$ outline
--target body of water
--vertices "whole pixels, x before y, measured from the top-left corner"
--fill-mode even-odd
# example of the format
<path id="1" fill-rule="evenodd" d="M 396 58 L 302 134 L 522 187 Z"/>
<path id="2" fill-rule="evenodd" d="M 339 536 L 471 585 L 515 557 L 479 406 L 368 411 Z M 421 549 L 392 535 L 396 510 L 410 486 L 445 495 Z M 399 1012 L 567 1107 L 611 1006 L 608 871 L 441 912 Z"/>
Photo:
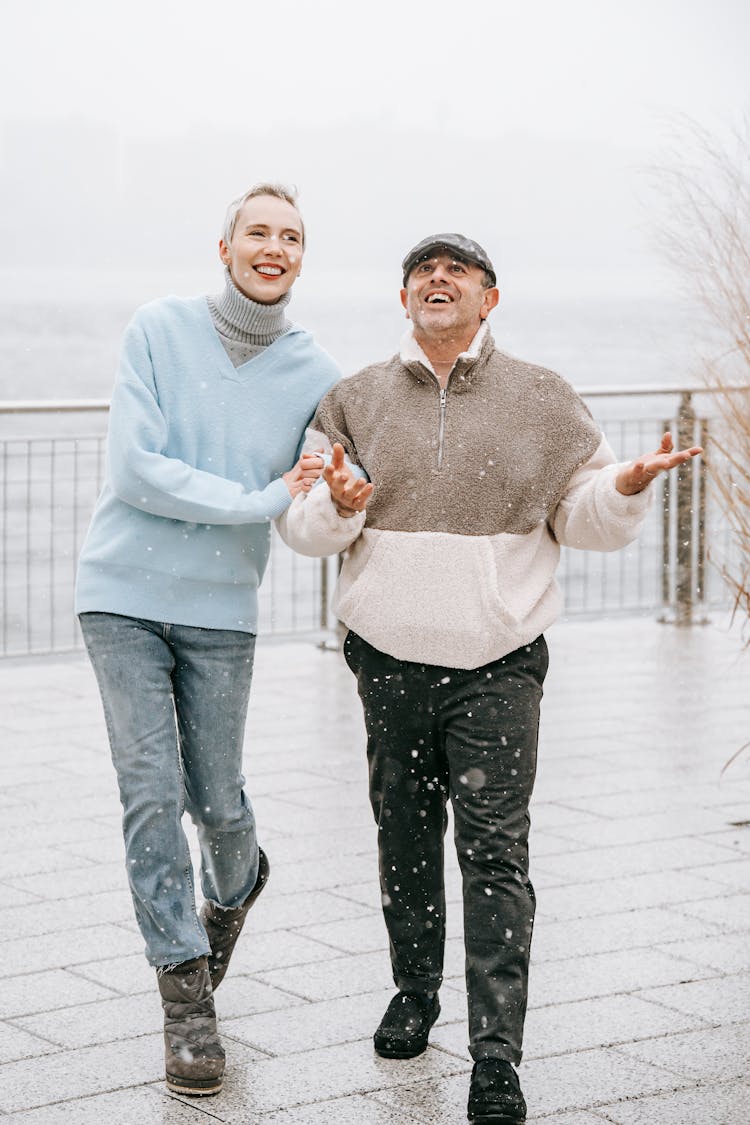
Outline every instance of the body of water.
<path id="1" fill-rule="evenodd" d="M 489 321 L 498 346 L 522 358 L 555 369 L 577 387 L 627 386 L 662 383 L 674 384 L 698 378 L 702 356 L 711 350 L 707 333 L 699 331 L 695 311 L 677 300 L 589 298 L 510 295 L 504 295 Z M 194 293 L 217 288 L 221 280 L 213 277 L 214 284 L 196 288 L 130 284 L 126 293 L 60 282 L 57 293 L 29 300 L 20 295 L 28 289 L 0 284 L 0 399 L 73 398 L 103 398 L 110 394 L 123 329 L 137 306 L 161 292 Z M 299 283 L 288 312 L 293 319 L 311 330 L 347 374 L 395 353 L 407 322 L 399 301 L 396 278 L 377 288 L 330 277 L 325 284 Z"/>

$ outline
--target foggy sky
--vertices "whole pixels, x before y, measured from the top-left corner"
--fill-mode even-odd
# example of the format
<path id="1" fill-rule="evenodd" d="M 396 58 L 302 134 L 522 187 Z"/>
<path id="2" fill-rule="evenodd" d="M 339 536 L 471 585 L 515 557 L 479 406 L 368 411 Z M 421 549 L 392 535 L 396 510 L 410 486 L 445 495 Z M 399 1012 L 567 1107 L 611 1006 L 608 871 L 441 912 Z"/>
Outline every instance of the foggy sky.
<path id="1" fill-rule="evenodd" d="M 217 276 L 216 242 L 226 202 L 260 178 L 295 182 L 311 239 L 303 276 L 309 285 L 340 273 L 363 288 L 398 281 L 398 262 L 411 243 L 436 230 L 462 229 L 488 246 L 504 286 L 599 293 L 668 292 L 672 283 L 653 250 L 651 191 L 644 169 L 658 159 L 674 114 L 686 113 L 714 130 L 726 131 L 750 105 L 746 57 L 750 17 L 740 0 L 612 3 L 405 2 L 364 5 L 333 0 L 214 4 L 161 0 L 106 4 L 75 0 L 65 5 L 44 0 L 33 7 L 5 6 L 0 44 L 0 256 L 4 290 L 21 278 L 59 286 L 59 275 L 91 271 L 104 279 L 190 273 L 200 282 Z"/>

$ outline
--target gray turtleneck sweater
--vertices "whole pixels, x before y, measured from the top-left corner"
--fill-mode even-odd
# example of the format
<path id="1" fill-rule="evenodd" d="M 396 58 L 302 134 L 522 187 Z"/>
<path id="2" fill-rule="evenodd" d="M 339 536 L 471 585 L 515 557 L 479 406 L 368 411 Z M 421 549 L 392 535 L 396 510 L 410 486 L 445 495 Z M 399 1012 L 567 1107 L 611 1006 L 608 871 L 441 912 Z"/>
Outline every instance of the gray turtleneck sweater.
<path id="1" fill-rule="evenodd" d="M 235 285 L 228 268 L 225 268 L 226 287 L 223 293 L 206 297 L 212 320 L 222 343 L 233 366 L 237 368 L 261 352 L 291 328 L 291 324 L 283 315 L 292 295 L 289 291 L 274 304 L 265 304 L 256 302 L 244 295 Z"/>

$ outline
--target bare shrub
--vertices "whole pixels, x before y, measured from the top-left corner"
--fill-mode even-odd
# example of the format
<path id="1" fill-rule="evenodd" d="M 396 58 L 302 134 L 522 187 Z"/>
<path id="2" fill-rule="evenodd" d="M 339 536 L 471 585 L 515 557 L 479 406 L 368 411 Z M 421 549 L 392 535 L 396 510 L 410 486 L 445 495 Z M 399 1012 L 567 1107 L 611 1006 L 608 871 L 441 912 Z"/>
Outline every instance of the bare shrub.
<path id="1" fill-rule="evenodd" d="M 750 120 L 746 119 L 723 141 L 692 120 L 681 118 L 671 126 L 671 143 L 653 173 L 664 207 L 656 237 L 662 253 L 681 278 L 685 291 L 703 309 L 715 351 L 701 360 L 700 377 L 714 398 L 719 413 L 707 451 L 707 466 L 713 492 L 729 525 L 734 547 L 729 559 L 708 555 L 720 570 L 734 597 L 734 616 L 740 615 L 746 645 L 750 645 Z"/>

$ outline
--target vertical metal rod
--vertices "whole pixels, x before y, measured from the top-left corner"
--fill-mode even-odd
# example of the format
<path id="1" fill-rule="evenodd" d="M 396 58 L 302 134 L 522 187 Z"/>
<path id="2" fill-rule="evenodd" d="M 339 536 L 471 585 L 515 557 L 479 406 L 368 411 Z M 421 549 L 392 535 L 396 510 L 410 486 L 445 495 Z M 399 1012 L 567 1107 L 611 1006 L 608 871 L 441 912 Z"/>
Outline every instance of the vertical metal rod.
<path id="1" fill-rule="evenodd" d="M 8 441 L 3 441 L 3 496 L 2 565 L 2 651 L 5 655 L 8 650 L 8 577 L 9 573 L 8 546 L 8 528 L 9 516 L 8 493 L 8 472 L 9 468 Z"/>
<path id="2" fill-rule="evenodd" d="M 704 450 L 695 467 L 697 478 L 698 497 L 697 504 L 698 513 L 697 532 L 697 561 L 696 566 L 698 599 L 702 607 L 706 601 L 706 577 L 707 543 L 706 529 L 707 523 L 707 499 L 708 467 L 706 460 L 709 441 L 709 420 L 704 418 L 699 421 L 698 443 Z"/>
<path id="3" fill-rule="evenodd" d="M 665 616 L 668 612 L 672 601 L 671 582 L 671 513 L 672 499 L 671 474 L 667 473 L 663 476 L 662 509 L 661 531 L 662 535 L 662 567 L 661 580 L 662 620 L 666 620 Z M 662 422 L 662 434 L 670 428 L 669 422 Z"/>
<path id="4" fill-rule="evenodd" d="M 75 586 L 79 541 L 79 455 L 80 451 L 79 440 L 74 437 L 73 441 L 72 490 L 72 574 L 71 578 L 73 589 Z M 74 612 L 71 618 L 72 633 L 71 640 L 74 646 L 77 641 L 77 620 Z"/>
<path id="5" fill-rule="evenodd" d="M 677 503 L 676 508 L 676 556 L 675 625 L 686 626 L 693 624 L 693 616 L 695 577 L 693 562 L 693 478 L 692 465 L 690 461 L 676 470 Z M 682 392 L 677 420 L 676 448 L 680 449 L 692 446 L 695 432 L 695 414 L 692 404 L 691 392 Z"/>
<path id="6" fill-rule="evenodd" d="M 25 516 L 26 546 L 25 577 L 26 609 L 26 642 L 27 652 L 31 652 L 32 648 L 31 613 L 32 593 L 31 588 L 31 558 L 32 554 L 31 545 L 32 456 L 32 441 L 28 440 L 26 444 L 26 507 Z"/>
<path id="7" fill-rule="evenodd" d="M 320 558 L 320 589 L 319 612 L 319 627 L 323 630 L 328 630 L 328 590 L 329 592 L 328 579 L 329 561 L 328 557 Z"/>
<path id="8" fill-rule="evenodd" d="M 56 500 L 55 491 L 56 461 L 55 457 L 57 441 L 51 439 L 49 457 L 49 560 L 49 627 L 50 647 L 54 652 L 56 639 L 55 630 L 55 571 L 57 538 L 56 533 Z"/>

